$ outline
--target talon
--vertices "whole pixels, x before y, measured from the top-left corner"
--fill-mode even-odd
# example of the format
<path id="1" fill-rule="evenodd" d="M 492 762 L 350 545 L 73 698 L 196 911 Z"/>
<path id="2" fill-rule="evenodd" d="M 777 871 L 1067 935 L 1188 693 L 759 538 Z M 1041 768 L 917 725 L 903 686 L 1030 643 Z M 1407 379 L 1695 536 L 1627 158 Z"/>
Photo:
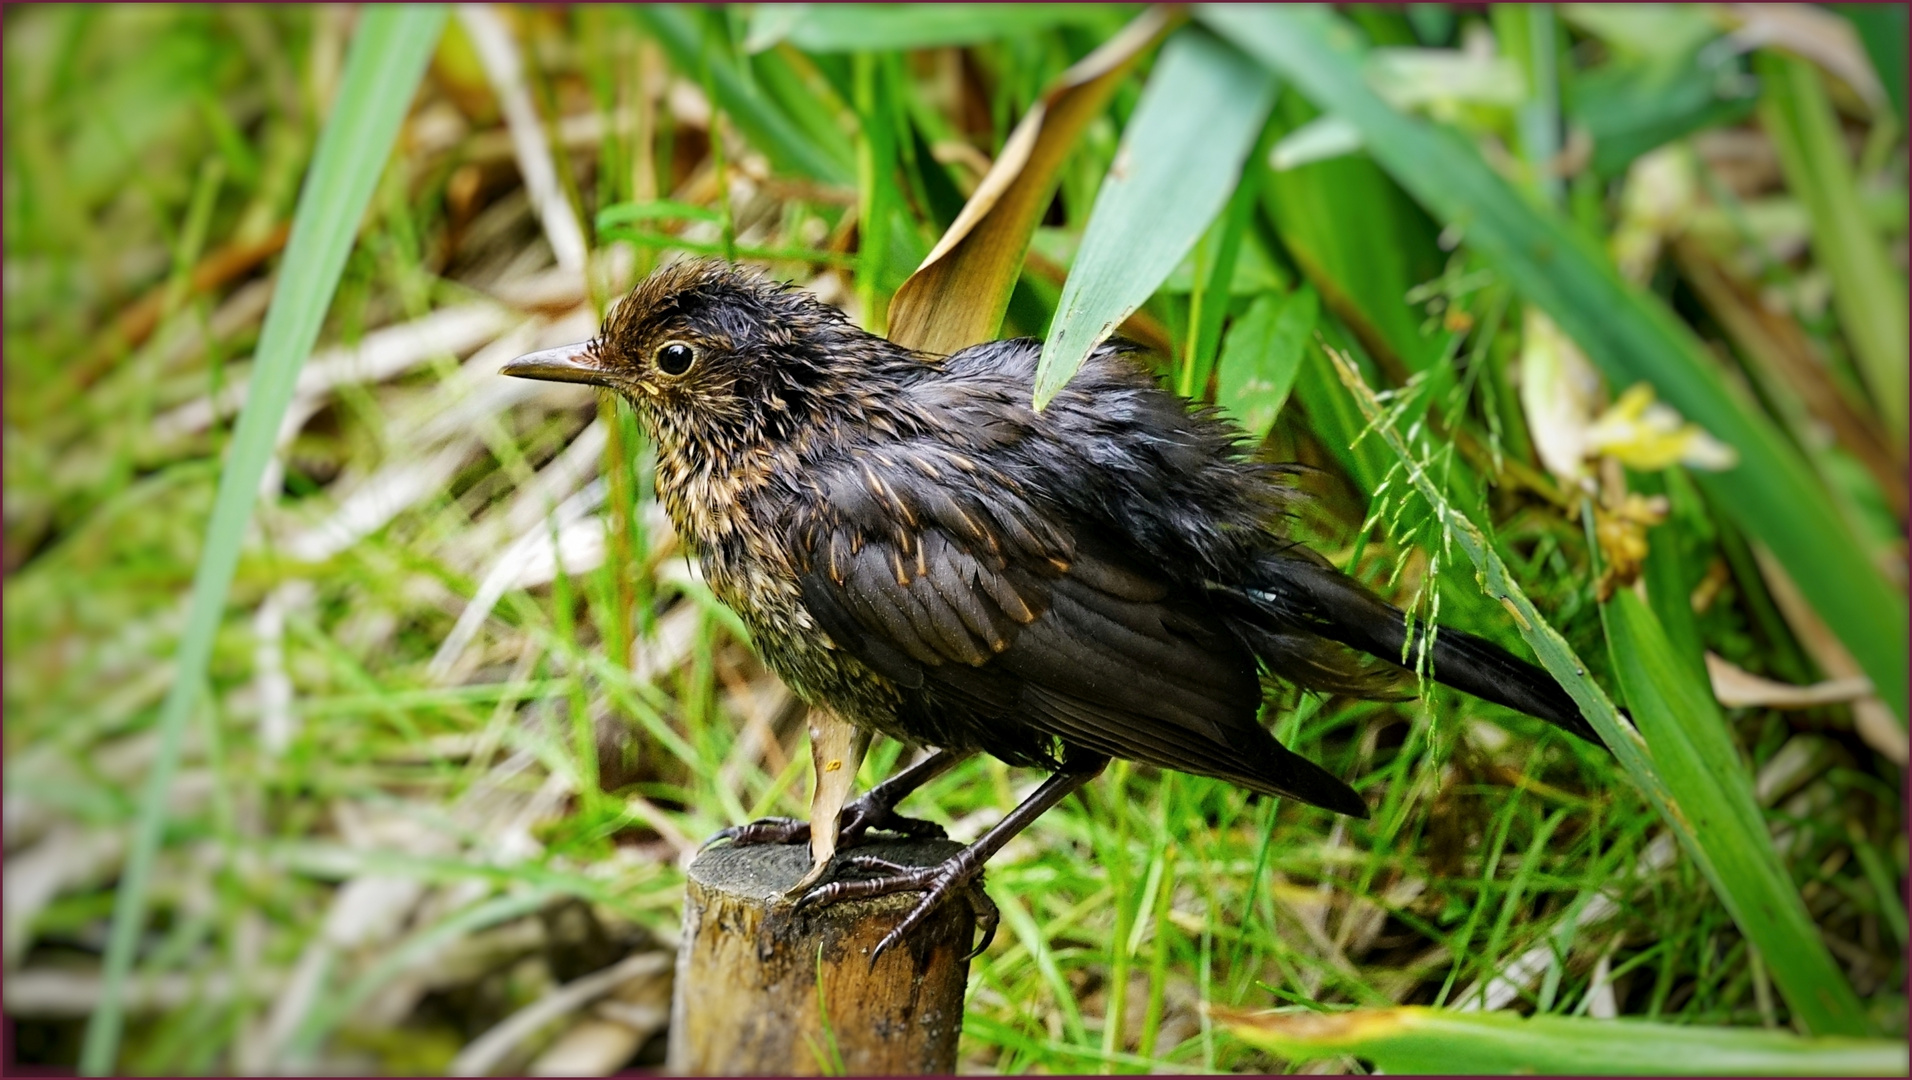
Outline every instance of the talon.
<path id="1" fill-rule="evenodd" d="M 982 933 L 981 941 L 961 959 L 966 962 L 982 954 L 992 942 L 1000 922 L 1000 910 L 982 887 L 981 880 L 973 881 L 965 895 L 971 905 L 976 926 Z"/>
<path id="2" fill-rule="evenodd" d="M 901 941 L 900 931 L 903 927 L 899 926 L 891 931 L 884 936 L 872 952 L 869 965 L 873 969 L 880 957 L 892 947 Z"/>
<path id="3" fill-rule="evenodd" d="M 799 914 L 811 907 L 821 903 L 827 903 L 829 898 L 823 895 L 835 882 L 826 882 L 813 887 L 794 899 L 791 906 L 791 914 Z"/>
<path id="4" fill-rule="evenodd" d="M 871 955 L 872 967 L 882 954 L 901 942 L 903 937 L 922 922 L 927 916 L 947 895 L 952 878 L 938 873 L 934 882 L 928 884 L 924 898 L 890 931 L 881 939 Z"/>
<path id="5" fill-rule="evenodd" d="M 700 844 L 697 850 L 699 854 L 721 841 L 729 840 L 734 841 L 742 833 L 744 826 L 730 826 L 717 831 Z"/>

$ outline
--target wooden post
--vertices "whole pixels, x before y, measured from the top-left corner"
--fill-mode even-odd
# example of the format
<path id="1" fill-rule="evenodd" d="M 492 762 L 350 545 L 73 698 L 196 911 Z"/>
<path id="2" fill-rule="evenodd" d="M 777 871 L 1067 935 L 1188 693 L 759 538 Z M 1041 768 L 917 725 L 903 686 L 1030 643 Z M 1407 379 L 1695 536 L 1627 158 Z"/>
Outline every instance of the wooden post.
<path id="1" fill-rule="evenodd" d="M 845 902 L 792 915 L 783 894 L 810 869 L 810 853 L 803 844 L 713 848 L 697 857 L 689 869 L 671 1024 L 668 1071 L 681 1075 L 953 1074 L 962 1020 L 967 961 L 975 930 L 972 908 L 960 898 L 950 898 L 872 966 L 869 958 L 877 943 L 922 897 L 913 892 Z M 911 866 L 934 865 L 962 848 L 947 840 L 882 840 L 859 845 L 855 851 Z"/>

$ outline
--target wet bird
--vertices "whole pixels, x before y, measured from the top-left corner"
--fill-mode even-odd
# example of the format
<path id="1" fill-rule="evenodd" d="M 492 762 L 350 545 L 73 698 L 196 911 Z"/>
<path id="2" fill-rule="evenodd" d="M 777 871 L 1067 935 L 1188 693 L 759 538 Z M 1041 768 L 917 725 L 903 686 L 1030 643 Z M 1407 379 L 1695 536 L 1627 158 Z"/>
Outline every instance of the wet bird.
<path id="1" fill-rule="evenodd" d="M 1257 721 L 1267 680 L 1354 697 L 1399 696 L 1408 667 L 1424 660 L 1431 678 L 1598 741 L 1573 701 L 1546 672 L 1473 634 L 1447 627 L 1413 640 L 1403 613 L 1279 528 L 1296 495 L 1281 467 L 1252 461 L 1239 428 L 1167 391 L 1117 343 L 1098 347 L 1066 388 L 1039 413 L 1030 402 L 1039 341 L 997 340 L 941 357 L 914 352 L 864 331 L 811 294 L 719 262 L 685 261 L 656 271 L 610 313 L 595 340 L 512 360 L 504 374 L 605 386 L 631 401 L 656 444 L 657 491 L 681 537 L 699 554 L 706 582 L 747 624 L 764 661 L 804 700 L 861 728 L 935 751 L 846 806 L 839 823 L 845 844 L 871 829 L 940 836 L 940 828 L 895 813 L 898 800 L 976 751 L 1052 773 L 1024 802 L 957 855 L 931 868 L 906 868 L 864 855 L 841 859 L 836 878 L 803 894 L 799 906 L 907 890 L 925 895 L 882 945 L 889 947 L 947 896 L 968 890 L 1003 844 L 1117 758 L 1193 773 L 1362 818 L 1368 807 L 1347 783 L 1280 744 Z M 720 833 L 735 843 L 807 840 L 807 824 L 774 818 Z"/>

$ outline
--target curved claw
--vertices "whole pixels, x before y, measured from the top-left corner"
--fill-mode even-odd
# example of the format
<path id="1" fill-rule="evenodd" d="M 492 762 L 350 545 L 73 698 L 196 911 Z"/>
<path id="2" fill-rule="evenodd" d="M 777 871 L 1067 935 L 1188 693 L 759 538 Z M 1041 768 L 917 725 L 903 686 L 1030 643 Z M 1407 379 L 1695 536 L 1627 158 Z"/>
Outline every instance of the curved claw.
<path id="1" fill-rule="evenodd" d="M 933 886 L 926 890 L 926 896 L 897 925 L 882 938 L 872 952 L 870 962 L 872 968 L 880 957 L 891 948 L 900 943 L 905 934 L 923 921 L 931 910 L 944 898 L 945 890 Z"/>
<path id="2" fill-rule="evenodd" d="M 926 895 L 910 913 L 879 941 L 872 953 L 870 962 L 873 967 L 883 953 L 898 944 L 907 933 L 921 923 L 936 906 L 943 901 L 964 876 L 960 871 L 950 872 L 940 867 L 931 872 L 936 879 L 925 890 Z M 982 953 L 993 941 L 1000 919 L 1000 910 L 982 889 L 979 881 L 971 879 L 964 895 L 972 907 L 976 926 L 982 930 L 982 940 L 961 958 L 965 963 Z"/>
<path id="3" fill-rule="evenodd" d="M 973 911 L 976 927 L 982 931 L 981 939 L 962 959 L 964 963 L 982 954 L 993 941 L 1000 922 L 1000 910 L 982 887 L 981 880 L 971 882 L 967 895 Z"/>

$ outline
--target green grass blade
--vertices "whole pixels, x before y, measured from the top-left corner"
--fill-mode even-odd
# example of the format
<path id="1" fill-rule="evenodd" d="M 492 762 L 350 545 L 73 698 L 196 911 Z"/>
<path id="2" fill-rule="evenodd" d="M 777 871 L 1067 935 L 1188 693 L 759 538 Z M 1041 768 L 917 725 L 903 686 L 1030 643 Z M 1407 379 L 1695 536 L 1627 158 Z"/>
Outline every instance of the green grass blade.
<path id="1" fill-rule="evenodd" d="M 1199 30 L 1183 29 L 1166 44 L 1132 117 L 1113 166 L 1098 195 L 1041 355 L 1035 381 L 1035 403 L 1039 409 L 1058 393 L 1092 350 L 1144 302 L 1171 273 L 1223 207 L 1241 174 L 1243 161 L 1260 133 L 1277 87 L 1272 77 L 1235 49 Z"/>
<path id="2" fill-rule="evenodd" d="M 1320 316 L 1318 295 L 1310 285 L 1284 296 L 1272 292 L 1259 297 L 1229 331 L 1220 363 L 1217 404 L 1231 414 L 1257 443 L 1268 433 L 1293 387 L 1307 345 Z"/>
<path id="3" fill-rule="evenodd" d="M 1409 372 L 1423 370 L 1438 357 L 1437 342 L 1419 331 L 1426 314 L 1404 300 L 1412 288 L 1440 274 L 1444 257 L 1437 245 L 1438 228 L 1368 157 L 1350 154 L 1274 171 L 1262 191 L 1261 205 L 1295 263 L 1318 288 L 1324 305 L 1355 330 L 1367 351 L 1393 370 Z M 1321 117 L 1305 98 L 1292 93 L 1276 104 L 1277 122 L 1295 130 Z"/>
<path id="4" fill-rule="evenodd" d="M 1614 666 L 1638 728 L 1648 743 L 1655 767 L 1675 797 L 1689 828 L 1681 833 L 1701 849 L 1715 890 L 1743 933 L 1758 947 L 1771 975 L 1799 1021 L 1816 1034 L 1856 1036 L 1870 1034 L 1860 1002 L 1824 944 L 1793 880 L 1776 854 L 1747 774 L 1710 692 L 1676 651 L 1645 601 L 1624 588 L 1602 609 Z"/>
<path id="5" fill-rule="evenodd" d="M 1719 55 L 1709 36 L 1691 37 L 1681 52 L 1661 52 L 1645 58 L 1615 58 L 1590 69 L 1574 70 L 1567 75 L 1567 123 L 1585 129 L 1593 140 L 1592 173 L 1603 179 L 1619 176 L 1635 159 L 1666 143 L 1702 129 L 1737 123 L 1753 110 L 1754 96 L 1740 88 L 1744 81 L 1723 77 L 1722 68 L 1705 58 Z M 1677 13 L 1697 12 L 1690 8 L 1674 8 Z"/>
<path id="6" fill-rule="evenodd" d="M 1803 1038 L 1776 1031 L 1544 1016 L 1524 1017 L 1510 1013 L 1454 1013 L 1421 1006 L 1331 1014 L 1258 1012 L 1216 1009 L 1217 1018 L 1238 1038 L 1283 1056 L 1303 1060 L 1351 1054 L 1373 1061 L 1388 1073 L 1422 1074 L 1777 1075 L 1810 1076 L 1906 1074 L 1908 1052 L 1903 1042 L 1838 1038 Z"/>
<path id="7" fill-rule="evenodd" d="M 1854 26 L 1874 67 L 1875 72 L 1893 105 L 1901 126 L 1907 122 L 1908 50 L 1908 10 L 1905 4 L 1848 3 L 1833 5 Z"/>
<path id="8" fill-rule="evenodd" d="M 138 822 L 118 892 L 104 968 L 102 998 L 88 1025 L 80 1071 L 99 1076 L 114 1067 L 123 1023 L 122 995 L 144 919 L 151 874 L 158 851 L 183 731 L 196 706 L 252 509 L 301 366 L 312 349 L 368 203 L 443 24 L 445 9 L 433 5 L 365 8 L 344 68 L 334 106 L 318 141 L 294 219 L 283 267 L 262 329 L 247 398 L 232 438 L 191 591 L 190 609 L 177 653 L 175 678 L 157 721 L 160 745 L 141 798 Z"/>
<path id="9" fill-rule="evenodd" d="M 799 173 L 821 181 L 847 187 L 854 183 L 855 173 L 849 139 L 823 146 L 812 139 L 768 99 L 757 85 L 740 70 L 727 44 L 720 47 L 707 40 L 704 13 L 678 4 L 632 5 L 631 15 L 659 42 L 675 67 L 693 79 L 704 80 L 722 108 L 751 144 L 764 152 L 778 168 Z"/>
<path id="10" fill-rule="evenodd" d="M 1370 427 L 1406 468 L 1408 480 L 1426 500 L 1443 530 L 1444 542 L 1459 546 L 1474 564 L 1482 591 L 1508 607 L 1519 625 L 1521 635 L 1550 674 L 1561 684 L 1648 799 L 1676 831 L 1687 828 L 1670 793 L 1655 769 L 1641 734 L 1622 718 L 1603 689 L 1587 675 L 1585 665 L 1562 636 L 1538 613 L 1481 529 L 1448 502 L 1433 479 L 1423 457 L 1413 451 L 1351 361 L 1338 352 L 1330 352 L 1330 360 Z"/>
<path id="11" fill-rule="evenodd" d="M 1903 724 L 1908 710 L 1906 595 L 1885 579 L 1824 492 L 1822 483 L 1770 422 L 1727 384 L 1697 338 L 1664 303 L 1623 282 L 1596 243 L 1564 219 L 1531 205 L 1458 134 L 1409 117 L 1385 104 L 1365 83 L 1354 33 L 1328 12 L 1318 9 L 1214 6 L 1199 9 L 1201 19 L 1358 128 L 1375 160 L 1439 219 L 1462 228 L 1467 242 L 1492 263 L 1521 295 L 1547 312 L 1619 387 L 1649 381 L 1669 404 L 1738 451 L 1739 467 L 1698 478 L 1743 530 L 1766 544 L 1860 664 Z"/>
<path id="12" fill-rule="evenodd" d="M 759 4 L 752 13 L 744 49 L 754 53 L 784 41 L 809 52 L 838 52 L 928 48 L 969 44 L 1030 33 L 1065 24 L 1098 24 L 1109 21 L 1112 13 L 1101 5 L 1040 3 L 1022 4 L 880 4 L 845 6 L 826 4 Z"/>
<path id="13" fill-rule="evenodd" d="M 1420 456 L 1413 451 L 1350 362 L 1336 356 L 1340 376 L 1371 425 L 1407 468 L 1409 479 L 1433 509 L 1448 538 L 1474 562 L 1484 591 L 1514 611 L 1522 634 L 1544 666 L 1575 702 L 1735 915 L 1744 908 L 1749 918 L 1740 929 L 1761 944 L 1762 955 L 1778 955 L 1772 949 L 1800 955 L 1825 948 L 1808 918 L 1802 928 L 1794 919 L 1780 924 L 1777 909 L 1799 901 L 1795 892 L 1789 901 L 1768 885 L 1749 884 L 1756 894 L 1743 893 L 1741 877 L 1772 856 L 1758 854 L 1752 831 L 1765 835 L 1749 789 L 1741 800 L 1721 790 L 1723 785 L 1747 784 L 1730 746 L 1725 750 L 1732 772 L 1715 774 L 1707 762 L 1695 762 L 1667 730 L 1676 726 L 1659 710 L 1639 730 L 1621 718 L 1606 694 L 1586 673 L 1586 666 L 1525 595 L 1480 529 L 1442 497 Z M 1829 985 L 1812 961 L 1800 961 L 1798 984 L 1783 985 L 1796 1014 L 1822 1031 L 1865 1033 L 1864 1022 L 1849 990 L 1835 974 Z M 1683 707 L 1657 698 L 1655 685 L 1626 685 L 1636 712 Z M 1656 666 L 1677 674 L 1677 661 L 1660 633 Z M 1740 827 L 1729 837 L 1721 832 L 1736 823 Z M 1661 754 L 1672 765 L 1663 773 Z"/>
<path id="14" fill-rule="evenodd" d="M 1763 89 L 1760 112 L 1764 128 L 1776 147 L 1789 189 L 1803 201 L 1812 222 L 1811 236 L 1815 257 L 1832 277 L 1834 306 L 1877 406 L 1896 440 L 1906 439 L 1908 418 L 1908 342 L 1906 284 L 1890 265 L 1883 242 L 1866 217 L 1847 156 L 1841 129 L 1816 68 L 1810 61 L 1767 51 L 1756 58 Z"/>

